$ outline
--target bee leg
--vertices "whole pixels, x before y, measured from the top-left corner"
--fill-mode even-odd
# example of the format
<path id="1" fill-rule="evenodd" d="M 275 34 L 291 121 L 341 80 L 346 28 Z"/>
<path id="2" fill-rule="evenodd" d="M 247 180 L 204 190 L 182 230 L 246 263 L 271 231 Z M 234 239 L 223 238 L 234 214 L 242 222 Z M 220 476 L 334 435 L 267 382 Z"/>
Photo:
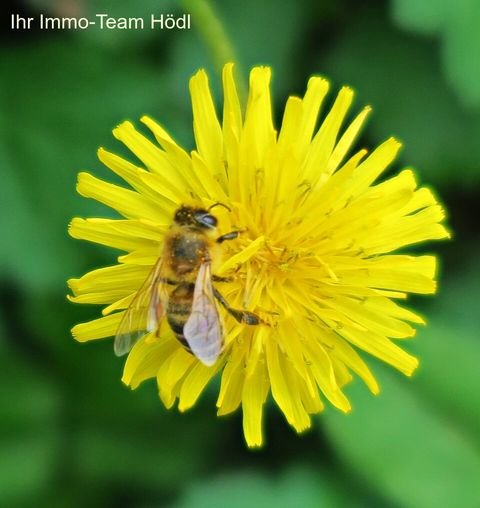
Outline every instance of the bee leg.
<path id="1" fill-rule="evenodd" d="M 208 209 L 209 213 L 214 207 L 220 206 L 224 207 L 226 209 L 230 212 L 231 212 L 231 210 L 228 206 L 223 203 L 219 202 L 215 202 L 215 203 L 211 205 Z"/>
<path id="2" fill-rule="evenodd" d="M 216 282 L 231 282 L 233 281 L 233 277 L 225 277 L 216 275 L 212 275 L 212 280 Z"/>
<path id="3" fill-rule="evenodd" d="M 227 240 L 232 240 L 238 238 L 239 234 L 240 236 L 241 231 L 231 231 L 231 232 L 224 234 L 217 238 L 216 242 L 218 243 L 222 243 Z"/>
<path id="4" fill-rule="evenodd" d="M 221 293 L 215 288 L 213 290 L 215 297 L 224 308 L 240 323 L 244 323 L 248 325 L 259 325 L 263 321 L 255 314 L 246 310 L 233 309 L 228 303 Z"/>

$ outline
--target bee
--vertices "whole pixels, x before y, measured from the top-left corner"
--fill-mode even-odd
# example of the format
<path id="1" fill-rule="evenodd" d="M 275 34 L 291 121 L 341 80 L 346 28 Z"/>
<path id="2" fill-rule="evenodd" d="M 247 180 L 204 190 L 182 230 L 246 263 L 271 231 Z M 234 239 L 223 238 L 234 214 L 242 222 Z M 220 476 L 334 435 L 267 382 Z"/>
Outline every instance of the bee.
<path id="1" fill-rule="evenodd" d="M 122 319 L 114 341 L 114 351 L 117 356 L 125 355 L 146 332 L 157 332 L 161 323 L 165 317 L 173 333 L 184 348 L 207 366 L 213 365 L 223 350 L 224 344 L 223 328 L 217 305 L 217 300 L 238 322 L 250 325 L 257 325 L 262 322 L 257 315 L 248 311 L 231 308 L 226 300 L 213 285 L 213 281 L 229 282 L 229 278 L 214 276 L 211 272 L 212 257 L 219 244 L 238 237 L 241 231 L 235 231 L 216 237 L 218 219 L 209 212 L 214 206 L 223 206 L 229 210 L 227 206 L 220 203 L 216 203 L 207 209 L 183 205 L 174 212 L 173 224 L 165 235 L 163 252 L 145 281 L 134 297 Z"/>

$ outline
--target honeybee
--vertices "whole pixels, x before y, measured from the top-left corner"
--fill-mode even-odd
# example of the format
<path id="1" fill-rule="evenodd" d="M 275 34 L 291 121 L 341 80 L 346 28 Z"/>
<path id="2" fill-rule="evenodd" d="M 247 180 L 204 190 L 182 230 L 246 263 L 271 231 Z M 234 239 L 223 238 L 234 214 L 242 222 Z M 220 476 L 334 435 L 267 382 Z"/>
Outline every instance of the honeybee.
<path id="1" fill-rule="evenodd" d="M 237 238 L 241 232 L 235 231 L 216 237 L 217 218 L 209 212 L 215 206 L 227 206 L 220 203 L 216 203 L 207 209 L 183 205 L 175 211 L 172 225 L 165 236 L 163 251 L 149 275 L 124 314 L 114 341 L 114 351 L 117 356 L 125 355 L 146 332 L 158 331 L 161 322 L 165 316 L 173 333 L 186 350 L 191 353 L 207 366 L 213 365 L 222 352 L 224 344 L 223 329 L 216 300 L 239 322 L 249 325 L 258 325 L 261 321 L 257 315 L 249 311 L 230 308 L 226 300 L 213 285 L 212 281 L 228 282 L 228 278 L 218 277 L 211 274 L 212 253 L 220 243 Z"/>

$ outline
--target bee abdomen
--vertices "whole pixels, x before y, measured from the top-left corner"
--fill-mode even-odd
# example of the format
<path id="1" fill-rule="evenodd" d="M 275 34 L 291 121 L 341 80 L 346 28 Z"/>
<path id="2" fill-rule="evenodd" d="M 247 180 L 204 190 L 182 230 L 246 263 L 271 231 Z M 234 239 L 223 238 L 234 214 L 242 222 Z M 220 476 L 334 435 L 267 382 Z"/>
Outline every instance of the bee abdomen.
<path id="1" fill-rule="evenodd" d="M 183 316 L 187 315 L 187 317 L 190 313 L 190 307 L 183 304 L 179 304 L 173 303 L 174 304 L 169 304 L 168 309 L 169 316 L 170 315 Z"/>
<path id="2" fill-rule="evenodd" d="M 192 302 L 193 298 L 193 285 L 188 283 L 179 284 L 170 296 L 167 311 L 167 320 L 169 325 L 179 342 L 184 346 L 187 351 L 191 352 L 190 348 L 184 336 L 183 329 L 191 313 Z"/>
<path id="3" fill-rule="evenodd" d="M 186 322 L 188 319 L 188 312 L 187 315 L 180 315 L 182 316 L 174 315 L 168 315 L 168 321 L 169 325 L 176 337 L 179 342 L 184 346 L 187 351 L 191 352 L 190 348 L 184 336 L 183 330 Z"/>

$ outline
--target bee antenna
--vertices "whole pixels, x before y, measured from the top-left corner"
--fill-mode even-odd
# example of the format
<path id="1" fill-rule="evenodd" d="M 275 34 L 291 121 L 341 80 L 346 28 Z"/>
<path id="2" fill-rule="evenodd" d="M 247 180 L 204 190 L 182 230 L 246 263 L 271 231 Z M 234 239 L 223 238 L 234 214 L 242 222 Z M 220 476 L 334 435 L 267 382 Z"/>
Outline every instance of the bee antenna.
<path id="1" fill-rule="evenodd" d="M 221 206 L 225 208 L 230 212 L 232 211 L 230 207 L 229 207 L 223 203 L 219 202 L 215 202 L 217 203 L 212 204 L 207 210 L 209 213 L 211 209 L 218 206 Z"/>

